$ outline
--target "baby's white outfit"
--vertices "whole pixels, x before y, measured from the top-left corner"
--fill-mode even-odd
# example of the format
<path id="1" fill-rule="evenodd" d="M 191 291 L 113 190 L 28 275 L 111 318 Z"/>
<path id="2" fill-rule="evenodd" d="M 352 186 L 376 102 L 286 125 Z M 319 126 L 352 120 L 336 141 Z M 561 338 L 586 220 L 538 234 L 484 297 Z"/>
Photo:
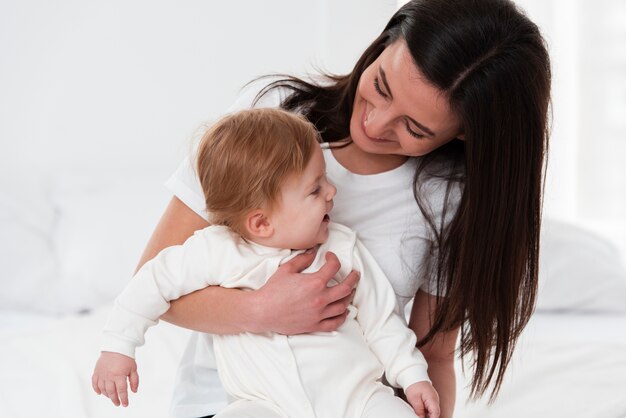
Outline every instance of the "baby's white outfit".
<path id="1" fill-rule="evenodd" d="M 383 372 L 391 385 L 405 389 L 411 384 L 421 381 L 428 381 L 427 366 L 422 354 L 415 348 L 416 338 L 400 314 L 395 294 L 386 277 L 351 229 L 331 222 L 329 226 L 329 239 L 319 248 L 315 261 L 306 271 L 316 271 L 324 264 L 326 251 L 334 252 L 342 264 L 333 284 L 342 280 L 353 269 L 362 272 L 346 322 L 336 331 L 288 336 L 272 333 L 213 336 L 213 348 L 220 378 L 227 392 L 234 401 L 216 416 L 223 418 L 236 416 L 311 418 L 346 418 L 373 415 L 372 411 L 381 409 L 396 417 L 415 417 L 414 411 L 405 402 L 394 396 L 392 390 L 380 382 Z M 104 331 L 103 351 L 111 351 L 134 357 L 136 347 L 143 344 L 145 331 L 169 308 L 169 301 L 212 284 L 230 288 L 259 289 L 279 266 L 299 253 L 286 249 L 275 249 L 247 241 L 224 226 L 211 226 L 197 232 L 182 245 L 168 248 L 143 266 L 118 298 Z"/>

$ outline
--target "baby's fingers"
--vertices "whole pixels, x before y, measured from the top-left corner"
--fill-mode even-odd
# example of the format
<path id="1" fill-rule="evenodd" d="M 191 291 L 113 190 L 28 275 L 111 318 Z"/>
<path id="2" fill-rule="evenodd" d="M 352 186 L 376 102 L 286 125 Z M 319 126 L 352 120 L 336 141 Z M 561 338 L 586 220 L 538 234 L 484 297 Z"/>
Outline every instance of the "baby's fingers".
<path id="1" fill-rule="evenodd" d="M 105 380 L 100 378 L 98 381 L 97 385 L 100 393 L 101 394 L 107 397 L 108 397 L 106 390 Z"/>
<path id="2" fill-rule="evenodd" d="M 102 394 L 101 390 L 98 386 L 98 378 L 95 374 L 93 375 L 92 376 L 92 387 L 95 392 L 99 395 Z"/>
<path id="3" fill-rule="evenodd" d="M 117 394 L 117 389 L 115 385 L 115 382 L 111 380 L 106 380 L 105 383 L 105 392 L 107 397 L 113 402 L 115 406 L 119 406 L 120 404 L 119 398 Z"/>
<path id="4" fill-rule="evenodd" d="M 123 407 L 128 407 L 128 392 L 127 387 L 126 376 L 123 376 L 115 378 L 116 393 L 119 398 L 119 401 Z M 115 404 L 119 406 L 119 403 Z"/>
<path id="5" fill-rule="evenodd" d="M 138 389 L 139 379 L 138 373 L 135 371 L 131 371 L 129 378 L 130 382 L 130 387 L 133 392 L 136 393 Z"/>
<path id="6" fill-rule="evenodd" d="M 437 400 L 429 398 L 425 398 L 424 401 L 425 408 L 428 410 L 428 418 L 439 418 L 440 416 L 440 408 L 439 403 Z"/>
<path id="7" fill-rule="evenodd" d="M 421 418 L 426 418 L 426 409 L 423 402 L 420 400 L 414 400 L 411 404 L 416 414 Z"/>

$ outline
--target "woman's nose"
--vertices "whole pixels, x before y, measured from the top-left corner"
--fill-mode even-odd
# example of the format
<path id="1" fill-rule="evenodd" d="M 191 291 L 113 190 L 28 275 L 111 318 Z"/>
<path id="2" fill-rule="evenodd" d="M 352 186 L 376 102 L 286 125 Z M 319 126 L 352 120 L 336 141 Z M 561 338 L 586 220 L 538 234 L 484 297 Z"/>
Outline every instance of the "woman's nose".
<path id="1" fill-rule="evenodd" d="M 387 129 L 388 124 L 389 120 L 388 113 L 383 109 L 375 107 L 371 107 L 368 112 L 366 112 L 364 123 L 366 133 L 369 137 L 376 138 L 383 138 Z"/>

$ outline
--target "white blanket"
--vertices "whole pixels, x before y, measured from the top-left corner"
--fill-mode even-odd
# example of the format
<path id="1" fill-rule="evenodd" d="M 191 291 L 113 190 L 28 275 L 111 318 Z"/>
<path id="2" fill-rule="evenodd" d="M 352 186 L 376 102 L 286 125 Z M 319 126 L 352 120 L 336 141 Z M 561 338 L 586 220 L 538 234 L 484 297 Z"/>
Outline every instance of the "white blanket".
<path id="1" fill-rule="evenodd" d="M 108 307 L 87 315 L 67 317 L 63 319 L 52 319 L 48 317 L 22 316 L 14 314 L 1 314 L 0 321 L 5 327 L 0 333 L 0 417 L 23 418 L 43 417 L 56 418 L 166 417 L 178 361 L 188 337 L 187 331 L 163 322 L 149 332 L 146 337 L 147 346 L 138 350 L 138 367 L 140 375 L 139 392 L 131 395 L 130 408 L 117 408 L 105 397 L 96 395 L 91 388 L 91 373 L 98 357 L 101 331 L 108 315 Z"/>
<path id="2" fill-rule="evenodd" d="M 145 347 L 138 349 L 138 362 L 140 377 L 139 392 L 131 395 L 129 408 L 117 408 L 105 397 L 96 395 L 92 390 L 90 380 L 92 369 L 97 358 L 100 333 L 109 309 L 101 309 L 90 314 L 56 319 L 40 316 L 4 313 L 0 314 L 0 417 L 25 418 L 44 416 L 48 418 L 166 417 L 175 371 L 189 332 L 163 322 L 148 332 Z M 626 416 L 626 315 L 607 315 L 537 314 L 531 321 L 520 342 L 500 395 L 491 407 L 484 401 L 466 404 L 466 383 L 459 368 L 457 418 L 599 417 L 616 418 Z"/>
<path id="3" fill-rule="evenodd" d="M 535 314 L 521 338 L 499 396 L 491 406 L 484 400 L 466 403 L 467 391 L 463 386 L 466 382 L 460 377 L 456 418 L 485 418 L 489 417 L 508 418 L 548 417 L 579 418 L 585 417 L 608 418 L 626 417 L 626 315 Z"/>

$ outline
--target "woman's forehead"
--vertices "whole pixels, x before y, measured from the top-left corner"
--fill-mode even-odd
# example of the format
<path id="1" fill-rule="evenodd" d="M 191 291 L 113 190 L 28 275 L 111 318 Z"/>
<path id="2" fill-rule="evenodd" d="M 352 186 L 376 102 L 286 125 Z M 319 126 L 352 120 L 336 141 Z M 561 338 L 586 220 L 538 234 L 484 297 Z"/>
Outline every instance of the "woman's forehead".
<path id="1" fill-rule="evenodd" d="M 389 45 L 377 60 L 379 68 L 374 69 L 379 73 L 383 72 L 394 99 L 395 105 L 401 109 L 407 116 L 414 119 L 427 126 L 439 136 L 448 132 L 458 129 L 457 118 L 451 110 L 448 98 L 444 91 L 434 86 L 423 74 L 415 62 L 404 40 L 400 39 Z"/>

